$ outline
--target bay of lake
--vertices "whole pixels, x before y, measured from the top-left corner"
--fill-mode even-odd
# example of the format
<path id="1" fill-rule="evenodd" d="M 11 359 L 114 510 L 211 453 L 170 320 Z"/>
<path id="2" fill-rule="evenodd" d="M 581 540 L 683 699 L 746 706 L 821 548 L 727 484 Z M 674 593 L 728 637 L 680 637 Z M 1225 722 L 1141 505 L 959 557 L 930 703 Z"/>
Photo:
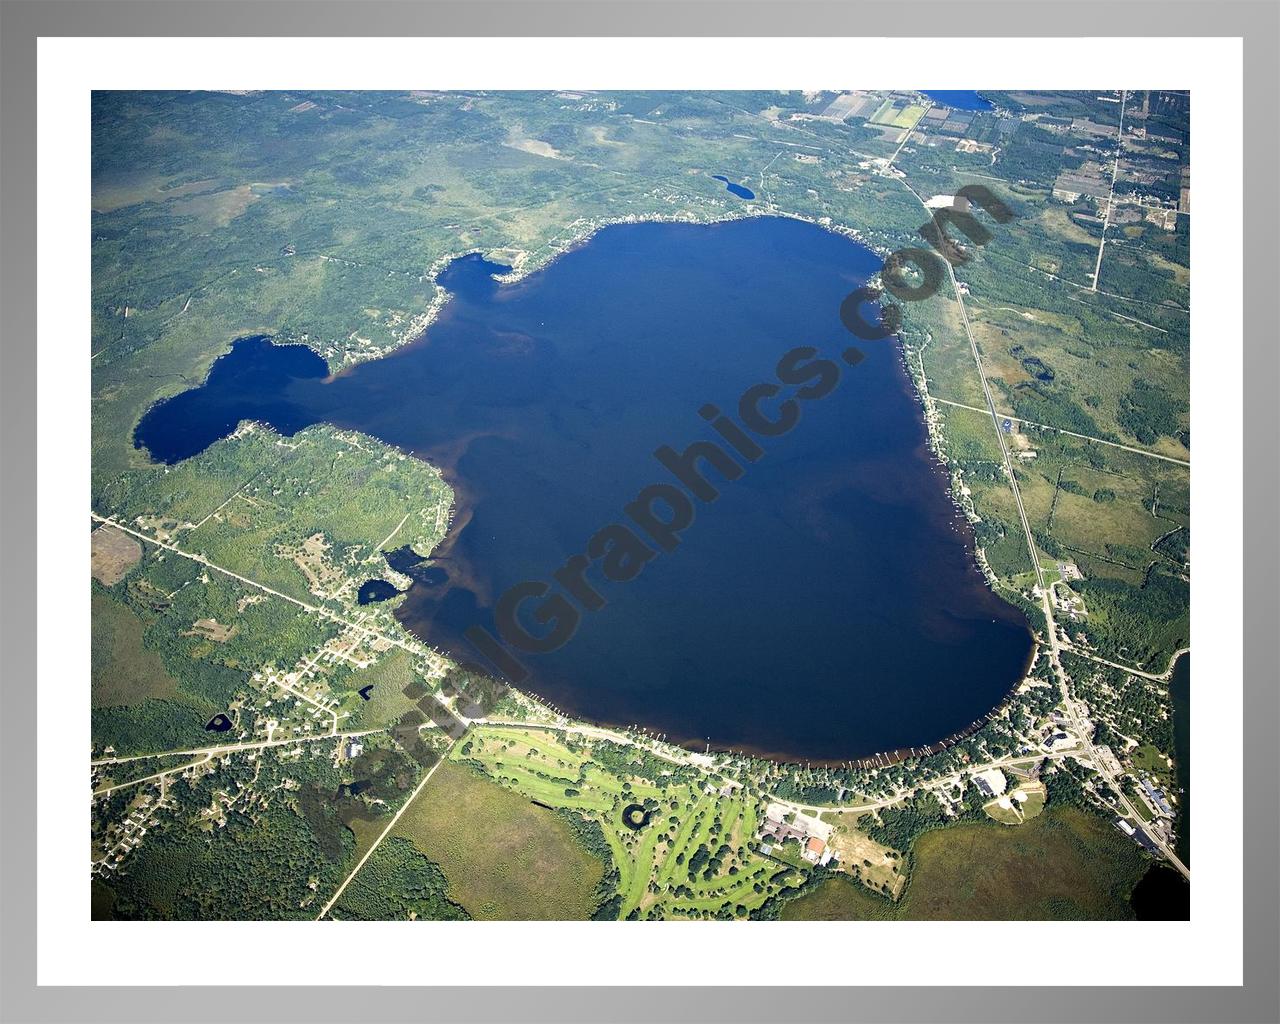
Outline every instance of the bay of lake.
<path id="1" fill-rule="evenodd" d="M 766 453 L 732 483 L 706 471 L 721 497 L 703 504 L 674 552 L 659 554 L 630 582 L 607 582 L 594 567 L 586 576 L 608 603 L 601 611 L 583 611 L 575 636 L 552 654 L 520 655 L 533 674 L 525 687 L 573 714 L 612 725 L 640 725 L 676 741 L 814 761 L 837 761 L 936 742 L 982 718 L 1021 680 L 1032 645 L 1024 616 L 989 590 L 974 561 L 972 532 L 949 498 L 947 474 L 929 452 L 923 416 L 895 339 L 858 344 L 866 359 L 850 367 L 839 356 L 854 341 L 838 318 L 842 298 L 880 269 L 880 258 L 852 240 L 798 220 L 764 217 L 707 225 L 652 223 L 612 226 L 518 282 L 498 284 L 501 268 L 475 255 L 453 261 L 439 279 L 453 296 L 421 340 L 329 378 L 323 360 L 305 348 L 245 338 L 214 365 L 206 384 L 153 407 L 138 426 L 136 442 L 169 463 L 194 455 L 248 417 L 290 434 L 319 421 L 362 431 L 439 465 L 457 495 L 454 524 L 396 613 L 413 633 L 469 662 L 483 663 L 460 634 L 475 623 L 492 629 L 497 597 L 517 581 L 546 580 L 602 526 L 628 521 L 622 509 L 646 484 L 675 481 L 652 453 L 718 437 L 698 412 L 708 402 L 736 418 L 739 395 L 755 383 L 773 381 L 778 359 L 795 346 L 811 346 L 840 369 L 840 383 L 828 397 L 802 403 L 801 422 L 785 436 L 756 438 Z"/>

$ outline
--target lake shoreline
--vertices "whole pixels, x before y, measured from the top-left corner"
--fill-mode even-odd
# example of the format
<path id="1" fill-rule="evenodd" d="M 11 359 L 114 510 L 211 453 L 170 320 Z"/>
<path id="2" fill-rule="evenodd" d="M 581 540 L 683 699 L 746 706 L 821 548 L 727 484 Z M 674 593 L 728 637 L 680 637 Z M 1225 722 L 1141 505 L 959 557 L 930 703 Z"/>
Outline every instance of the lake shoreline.
<path id="1" fill-rule="evenodd" d="M 691 751 L 733 752 L 781 763 L 836 767 L 847 765 L 869 768 L 936 754 L 965 739 L 1001 713 L 1016 694 L 1037 654 L 1033 636 L 1021 672 L 1011 680 L 1003 696 L 990 710 L 963 727 L 926 744 L 878 751 L 852 759 L 841 757 L 807 757 L 802 753 L 736 743 L 707 743 L 705 738 L 691 735 L 673 738 L 670 731 L 661 733 L 645 728 L 647 734 L 667 736 L 667 741 Z M 1008 601 L 992 586 L 993 578 L 980 555 L 963 502 L 958 497 L 943 454 L 943 436 L 936 416 L 930 416 L 931 396 L 912 371 L 903 337 L 895 335 L 895 349 L 905 391 L 910 394 L 926 436 L 925 448 L 955 517 L 954 526 L 963 532 L 966 550 L 987 590 L 1017 612 L 1018 606 Z M 515 259 L 507 271 L 490 275 L 501 285 L 515 284 L 552 265 L 558 257 L 579 251 L 605 228 L 619 224 L 678 223 L 711 227 L 768 216 L 758 211 L 703 220 L 692 216 L 630 217 L 623 220 L 589 224 L 565 247 L 543 260 Z M 470 518 L 466 487 L 455 458 L 432 460 L 454 493 L 455 523 L 449 535 L 426 557 L 447 566 L 452 573 L 461 566 L 452 558 L 457 535 Z M 565 696 L 527 680 L 517 689 L 568 717 L 611 728 L 635 728 L 635 722 L 575 707 L 561 708 Z M 856 230 L 822 223 L 800 215 L 780 218 L 806 223 L 838 237 L 846 237 L 883 258 L 883 254 L 865 243 Z M 425 642 L 432 642 L 431 636 L 415 627 L 410 608 L 403 604 L 396 614 L 403 628 Z M 486 254 L 472 251 L 472 255 L 488 260 Z M 492 595 L 477 593 L 477 598 L 491 599 Z M 495 258 L 512 250 L 494 251 Z M 472 588 L 480 581 L 467 579 Z"/>
<path id="2" fill-rule="evenodd" d="M 901 336 L 895 336 L 894 356 L 904 393 L 912 395 L 911 408 L 916 410 L 917 426 L 923 429 L 925 443 L 919 454 L 928 456 L 931 473 L 939 474 L 938 484 L 947 495 L 955 528 L 961 531 L 967 556 L 980 572 L 986 590 L 1015 612 L 1020 610 L 991 587 L 970 528 L 958 526 L 965 513 L 946 477 L 946 464 L 940 452 L 942 436 L 936 417 L 929 417 L 930 395 L 911 371 L 907 348 Z M 784 763 L 883 765 L 938 752 L 973 733 L 1000 711 L 1022 682 L 1027 668 L 1035 658 L 1035 643 L 1031 641 L 1022 673 L 1010 681 L 1004 695 L 990 710 L 967 725 L 931 743 L 885 750 L 850 760 L 844 757 L 805 758 L 803 752 L 768 751 L 742 743 L 712 744 L 716 749 L 737 750 Z M 499 285 L 519 282 L 555 263 L 558 256 L 577 251 L 608 225 L 650 222 L 682 223 L 709 227 L 750 220 L 761 220 L 765 214 L 755 211 L 705 220 L 690 216 L 639 218 L 585 226 L 581 236 L 559 253 L 547 255 L 545 262 L 525 260 L 501 269 L 506 272 L 491 277 Z M 452 498 L 450 505 L 451 525 L 444 538 L 429 552 L 419 552 L 425 559 L 448 563 L 454 544 L 470 517 L 467 488 L 455 458 L 425 457 L 420 453 L 410 453 L 435 467 L 450 487 Z M 776 219 L 806 223 L 836 237 L 849 238 L 882 260 L 875 247 L 864 244 L 856 230 L 824 224 L 802 216 L 784 216 Z M 437 284 L 441 298 L 428 312 L 434 325 L 454 297 L 447 287 Z M 403 602 L 396 610 L 396 618 L 410 634 L 435 647 L 430 637 L 422 636 L 402 614 L 409 602 Z M 607 715 L 574 710 L 573 716 L 589 722 L 622 725 Z M 357 368 L 352 364 L 329 376 L 326 384 L 351 376 Z M 551 703 L 554 693 L 543 693 L 535 684 L 526 690 L 540 702 Z M 430 330 L 425 327 L 409 347 L 430 345 Z M 689 737 L 680 744 L 691 750 L 706 745 L 703 741 Z M 436 261 L 444 269 L 456 262 L 456 258 Z M 341 427 L 360 430 L 354 423 L 340 422 Z M 465 449 L 465 442 L 456 449 L 458 457 Z M 397 444 L 388 438 L 379 438 L 386 443 Z"/>

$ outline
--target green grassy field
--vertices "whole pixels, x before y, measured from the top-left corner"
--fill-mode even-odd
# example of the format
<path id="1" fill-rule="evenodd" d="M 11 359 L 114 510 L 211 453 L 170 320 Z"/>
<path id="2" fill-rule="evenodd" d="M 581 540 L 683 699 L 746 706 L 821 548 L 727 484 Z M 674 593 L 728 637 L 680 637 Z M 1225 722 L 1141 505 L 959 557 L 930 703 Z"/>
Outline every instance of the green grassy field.
<path id="1" fill-rule="evenodd" d="M 448 881 L 448 897 L 475 918 L 491 920 L 580 920 L 589 917 L 593 909 L 593 894 L 605 868 L 578 844 L 567 824 L 557 814 L 497 785 L 464 765 L 445 761 L 397 824 L 393 835 L 409 839 L 430 860 L 439 865 Z"/>
<path id="2" fill-rule="evenodd" d="M 983 810 L 991 819 L 1002 824 L 1017 826 L 1021 820 L 1016 811 L 1011 808 L 1002 808 L 997 801 L 991 801 L 984 805 Z"/>
<path id="3" fill-rule="evenodd" d="M 467 912 L 448 898 L 448 884 L 438 866 L 423 855 L 409 839 L 393 835 L 382 843 L 347 887 L 338 903 L 330 910 L 334 920 L 455 920 L 468 918 Z"/>
<path id="4" fill-rule="evenodd" d="M 892 100 L 886 100 L 869 120 L 873 124 L 882 124 L 902 128 L 912 128 L 924 114 L 927 108 L 917 104 L 902 104 L 898 101 Z"/>
<path id="5" fill-rule="evenodd" d="M 303 601 L 350 608 L 355 605 L 355 587 L 366 577 L 386 570 L 379 548 L 387 540 L 392 548 L 407 545 L 426 555 L 442 538 L 452 495 L 437 470 L 373 439 L 318 425 L 287 439 L 263 429 L 214 442 L 207 450 L 174 467 L 156 467 L 116 478 L 98 494 L 98 507 L 128 523 L 144 516 L 144 525 L 164 530 L 186 551 L 202 553 L 215 563 Z M 292 555 L 306 538 L 320 534 L 327 549 L 304 567 Z"/>
<path id="6" fill-rule="evenodd" d="M 1128 895 L 1149 864 L 1137 847 L 1096 815 L 1069 807 L 1053 808 L 1015 828 L 992 823 L 958 825 L 925 833 L 914 850 L 915 864 L 904 898 L 895 906 L 842 879 L 826 881 L 818 889 L 786 905 L 781 916 L 789 920 L 852 920 L 892 918 L 910 920 L 1131 919 Z"/>
<path id="7" fill-rule="evenodd" d="M 473 759 L 502 784 L 550 806 L 571 809 L 599 822 L 619 874 L 618 890 L 622 897 L 619 914 L 669 917 L 740 916 L 762 905 L 769 897 L 800 881 L 803 873 L 755 852 L 755 833 L 762 808 L 757 798 L 736 790 L 726 798 L 707 791 L 699 773 L 671 765 L 661 769 L 646 766 L 644 776 L 601 764 L 599 754 L 582 742 L 567 742 L 553 731 L 529 728 L 475 727 L 455 756 Z M 650 811 L 649 824 L 636 832 L 622 822 L 622 810 L 636 802 Z"/>
<path id="8" fill-rule="evenodd" d="M 1046 795 L 1043 787 L 1025 787 L 1027 791 L 1027 799 L 1018 804 L 1024 820 L 1028 820 L 1042 814 L 1046 806 Z"/>
<path id="9" fill-rule="evenodd" d="M 1131 764 L 1138 770 L 1149 773 L 1156 778 L 1159 784 L 1165 787 L 1175 784 L 1175 772 L 1167 756 L 1153 745 L 1148 743 L 1134 749 L 1130 755 Z"/>
<path id="10" fill-rule="evenodd" d="M 353 729 L 378 728 L 391 726 L 416 705 L 423 685 L 422 675 L 415 666 L 414 656 L 401 649 L 392 649 L 381 656 L 375 664 L 358 672 L 353 681 L 357 688 L 372 686 L 368 702 L 358 698 L 349 702 L 353 712 L 345 727 Z"/>
<path id="11" fill-rule="evenodd" d="M 960 307 L 951 289 L 940 289 L 934 296 L 904 307 L 906 318 L 904 338 L 915 348 L 922 351 L 920 357 L 929 381 L 929 390 L 934 396 L 978 407 L 984 404 L 981 382 L 970 350 L 965 339 Z"/>
<path id="12" fill-rule="evenodd" d="M 1016 826 L 1042 813 L 1046 804 L 1046 795 L 1044 785 L 1037 783 L 1025 784 L 1012 788 L 1006 796 L 1010 799 L 1010 807 L 1001 806 L 1000 797 L 983 805 L 984 812 L 993 820 L 1006 825 Z M 1024 794 L 1025 799 L 1015 799 L 1018 793 Z"/>
<path id="13" fill-rule="evenodd" d="M 91 653 L 92 679 L 92 706 L 97 707 L 126 707 L 139 705 L 149 698 L 170 700 L 181 699 L 177 689 L 177 681 L 168 672 L 158 653 L 143 646 L 143 624 L 134 610 L 95 584 L 91 599 L 91 613 L 93 625 Z"/>

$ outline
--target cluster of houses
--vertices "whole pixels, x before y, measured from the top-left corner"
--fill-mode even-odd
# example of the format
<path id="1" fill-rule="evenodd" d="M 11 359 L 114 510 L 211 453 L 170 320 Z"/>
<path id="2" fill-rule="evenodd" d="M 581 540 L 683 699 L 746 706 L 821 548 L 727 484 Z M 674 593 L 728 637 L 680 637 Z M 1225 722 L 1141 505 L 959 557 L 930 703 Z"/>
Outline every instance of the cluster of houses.
<path id="1" fill-rule="evenodd" d="M 1151 837 L 1140 827 L 1136 827 L 1124 818 L 1117 818 L 1116 825 L 1123 833 L 1133 839 L 1141 846 L 1151 854 L 1158 854 L 1158 849 Z"/>
<path id="2" fill-rule="evenodd" d="M 1142 776 L 1140 780 L 1141 792 L 1152 811 L 1164 818 L 1174 818 L 1174 812 L 1165 793 L 1155 785 L 1149 776 Z"/>
<path id="3" fill-rule="evenodd" d="M 793 839 L 800 845 L 802 858 L 815 865 L 825 866 L 839 860 L 829 841 L 835 827 L 814 817 L 792 811 L 777 803 L 770 803 L 766 809 L 765 819 L 759 831 L 760 852 L 766 856 L 771 855 L 774 847 Z"/>
<path id="4" fill-rule="evenodd" d="M 1067 587 L 1055 583 L 1050 586 L 1050 592 L 1053 603 L 1056 610 L 1066 615 L 1073 621 L 1077 621 L 1082 617 L 1087 617 L 1088 613 L 1083 599 Z"/>
<path id="5" fill-rule="evenodd" d="M 1138 778 L 1138 795 L 1149 808 L 1155 817 L 1144 825 L 1136 826 L 1122 818 L 1117 819 L 1116 824 L 1121 831 L 1152 853 L 1157 853 L 1157 848 L 1151 838 L 1152 834 L 1168 844 L 1173 840 L 1173 823 L 1175 812 L 1166 794 L 1149 776 L 1144 775 Z"/>
<path id="6" fill-rule="evenodd" d="M 92 874 L 104 876 L 116 870 L 128 854 L 140 846 L 149 828 L 155 825 L 158 819 L 157 812 L 162 805 L 163 799 L 154 801 L 150 794 L 144 794 L 120 824 L 109 828 L 104 842 L 105 854 L 92 862 Z"/>
<path id="7" fill-rule="evenodd" d="M 974 774 L 972 778 L 973 783 L 982 795 L 987 798 L 995 798 L 1004 793 L 1007 787 L 1007 781 L 1003 772 L 997 768 L 992 768 Z"/>
<path id="8" fill-rule="evenodd" d="M 1079 740 L 1068 732 L 1069 718 L 1059 711 L 1053 711 L 1048 724 L 1041 730 L 1041 745 L 1043 749 L 1051 753 L 1059 750 L 1073 748 L 1079 744 Z M 1081 724 L 1086 734 L 1092 734 L 1092 724 L 1083 718 Z"/>

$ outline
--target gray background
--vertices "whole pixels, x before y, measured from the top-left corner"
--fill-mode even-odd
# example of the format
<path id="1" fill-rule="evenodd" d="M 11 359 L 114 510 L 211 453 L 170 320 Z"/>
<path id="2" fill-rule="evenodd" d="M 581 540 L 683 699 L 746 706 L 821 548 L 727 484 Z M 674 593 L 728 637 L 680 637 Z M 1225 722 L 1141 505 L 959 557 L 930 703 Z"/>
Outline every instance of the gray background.
<path id="1" fill-rule="evenodd" d="M 0 1 L 0 287 L 3 300 L 0 343 L 0 499 L 0 620 L 5 709 L 0 718 L 0 911 L 0 1018 L 9 1021 L 246 1021 L 456 1020 L 505 1021 L 699 1020 L 1228 1021 L 1280 1021 L 1278 876 L 1277 649 L 1277 498 L 1278 442 L 1277 281 L 1278 184 L 1276 99 L 1280 94 L 1280 9 L 1273 0 L 1250 2 L 1013 2 L 763 3 L 729 0 L 635 5 L 607 2 L 270 2 Z M 35 41 L 38 36 L 200 36 L 717 35 L 902 37 L 904 82 L 928 70 L 912 66 L 909 35 L 966 36 L 1237 36 L 1245 39 L 1245 536 L 1245 707 L 1244 986 L 1240 988 L 838 988 L 841 978 L 815 978 L 807 990 L 718 987 L 696 989 L 234 988 L 234 949 L 216 937 L 202 950 L 219 985 L 207 988 L 35 988 L 35 614 L 36 542 L 57 542 L 38 533 L 35 505 Z M 1157 981 L 1159 953 L 1119 934 L 1116 947 L 1096 954 L 1148 961 Z M 1198 663 L 1199 692 L 1236 684 Z M 662 976 L 661 949 L 635 969 L 649 981 Z M 768 942 L 792 940 L 788 925 L 761 925 Z M 756 963 L 743 964 L 745 978 L 768 962 L 767 946 Z M 974 52 L 975 65 L 998 57 Z M 377 964 L 369 963 L 366 976 L 377 981 Z M 902 941 L 884 925 L 886 941 Z M 137 978 L 151 980 L 140 962 Z"/>

